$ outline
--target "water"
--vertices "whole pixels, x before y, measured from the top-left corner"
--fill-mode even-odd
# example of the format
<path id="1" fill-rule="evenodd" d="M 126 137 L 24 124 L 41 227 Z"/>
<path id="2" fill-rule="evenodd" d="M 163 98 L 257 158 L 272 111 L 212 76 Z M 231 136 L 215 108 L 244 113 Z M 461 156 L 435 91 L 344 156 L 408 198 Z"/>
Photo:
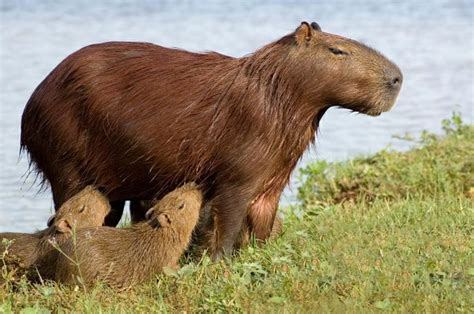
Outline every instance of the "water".
<path id="1" fill-rule="evenodd" d="M 254 5 L 249 2 L 183 1 L 176 5 L 173 1 L 103 1 L 99 4 L 94 1 L 26 1 L 2 0 L 0 6 L 0 25 L 1 29 L 0 60 L 0 231 L 12 230 L 29 231 L 43 227 L 53 207 L 49 190 L 38 193 L 39 188 L 34 184 L 34 176 L 24 177 L 28 167 L 26 157 L 19 158 L 20 119 L 25 103 L 36 86 L 68 54 L 90 43 L 114 40 L 147 41 L 171 47 L 178 47 L 194 51 L 214 50 L 234 56 L 242 56 L 282 36 L 296 28 L 302 20 L 317 21 L 325 31 L 350 37 L 375 47 L 397 63 L 404 73 L 404 84 L 397 106 L 390 112 L 376 118 L 353 114 L 332 108 L 323 118 L 316 150 L 306 153 L 301 164 L 317 159 L 337 160 L 377 151 L 390 144 L 397 149 L 407 149 L 407 144 L 392 138 L 392 134 L 417 133 L 424 129 L 439 132 L 441 119 L 449 117 L 452 111 L 460 111 L 467 123 L 473 123 L 474 50 L 473 45 L 473 1 L 386 1 L 372 0 L 357 4 L 353 1 L 302 1 L 298 3 L 283 1 L 264 1 Z M 291 202 L 294 197 L 294 189 L 288 189 L 281 202 Z"/>

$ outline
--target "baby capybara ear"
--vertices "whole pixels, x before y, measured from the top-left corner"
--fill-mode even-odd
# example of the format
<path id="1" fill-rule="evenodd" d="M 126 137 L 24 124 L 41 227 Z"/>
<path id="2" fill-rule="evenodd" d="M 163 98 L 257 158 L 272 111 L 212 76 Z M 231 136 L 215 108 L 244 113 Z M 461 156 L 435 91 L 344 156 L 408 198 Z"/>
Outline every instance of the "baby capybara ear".
<path id="1" fill-rule="evenodd" d="M 171 216 L 165 213 L 159 214 L 157 218 L 161 227 L 169 227 L 172 223 L 172 221 Z"/>
<path id="2" fill-rule="evenodd" d="M 295 31 L 295 37 L 296 41 L 299 45 L 307 43 L 310 41 L 313 35 L 314 29 L 310 26 L 308 22 L 303 21 L 300 25 Z"/>
<path id="3" fill-rule="evenodd" d="M 71 224 L 67 218 L 63 218 L 53 224 L 57 232 L 62 233 L 72 233 L 72 229 L 73 229 Z"/>
<path id="4" fill-rule="evenodd" d="M 157 215 L 150 215 L 148 219 L 148 224 L 153 228 L 169 227 L 171 224 L 172 223 L 169 215 L 165 213 L 161 213 Z"/>

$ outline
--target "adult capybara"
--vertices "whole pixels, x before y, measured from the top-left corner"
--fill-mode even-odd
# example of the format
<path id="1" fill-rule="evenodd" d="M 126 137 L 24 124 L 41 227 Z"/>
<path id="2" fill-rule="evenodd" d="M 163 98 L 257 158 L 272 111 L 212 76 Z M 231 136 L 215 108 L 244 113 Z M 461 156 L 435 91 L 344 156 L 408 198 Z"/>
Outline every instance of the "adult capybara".
<path id="1" fill-rule="evenodd" d="M 52 279 L 55 271 L 56 250 L 55 246 L 63 242 L 77 229 L 102 225 L 105 217 L 110 212 L 110 205 L 108 200 L 99 192 L 92 187 L 88 187 L 65 202 L 58 210 L 55 215 L 54 224 L 43 230 L 33 234 L 23 233 L 0 233 L 0 242 L 4 239 L 11 240 L 11 243 L 0 244 L 0 254 L 4 253 L 4 261 L 12 271 L 16 271 L 18 275 L 27 274 L 30 279 L 36 279 L 38 274 L 43 279 Z"/>
<path id="2" fill-rule="evenodd" d="M 358 42 L 321 31 L 318 25 L 303 22 L 295 31 L 247 56 L 235 58 L 216 53 L 193 53 L 176 49 L 170 49 L 148 43 L 112 42 L 88 46 L 70 55 L 54 69 L 36 89 L 27 104 L 22 119 L 21 146 L 28 151 L 31 159 L 50 183 L 57 208 L 69 197 L 90 183 L 100 188 L 113 203 L 113 215 L 106 220 L 108 225 L 116 224 L 121 214 L 123 200 L 160 198 L 168 192 L 188 181 L 196 181 L 203 187 L 206 201 L 211 201 L 215 210 L 217 229 L 213 254 L 216 258 L 223 252 L 231 250 L 245 221 L 258 239 L 266 239 L 270 234 L 280 195 L 303 152 L 313 141 L 321 118 L 329 107 L 338 106 L 374 116 L 389 110 L 394 104 L 402 84 L 402 75 L 398 67 L 376 51 Z"/>
<path id="3" fill-rule="evenodd" d="M 61 246 L 61 253 L 56 264 L 56 281 L 68 284 L 78 284 L 91 285 L 98 281 L 103 282 L 115 288 L 126 288 L 150 278 L 153 274 L 161 272 L 164 267 L 177 268 L 179 259 L 187 247 L 191 239 L 192 232 L 198 220 L 203 200 L 203 196 L 197 185 L 189 183 L 169 193 L 147 212 L 147 221 L 135 224 L 128 228 L 121 229 L 108 227 L 87 228 L 79 230 L 76 235 L 72 237 Z"/>

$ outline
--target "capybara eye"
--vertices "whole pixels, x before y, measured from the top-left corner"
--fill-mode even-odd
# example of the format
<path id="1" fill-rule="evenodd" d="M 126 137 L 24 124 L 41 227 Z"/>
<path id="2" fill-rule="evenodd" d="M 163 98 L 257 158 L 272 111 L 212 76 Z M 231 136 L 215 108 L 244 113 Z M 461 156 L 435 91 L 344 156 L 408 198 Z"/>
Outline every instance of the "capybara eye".
<path id="1" fill-rule="evenodd" d="M 80 208 L 79 213 L 83 213 L 86 208 L 86 206 L 84 205 Z"/>
<path id="2" fill-rule="evenodd" d="M 178 209 L 183 209 L 185 206 L 185 202 L 184 201 L 182 202 L 178 205 Z"/>
<path id="3" fill-rule="evenodd" d="M 338 55 L 348 55 L 348 53 L 338 48 L 330 47 L 329 49 L 333 54 Z"/>

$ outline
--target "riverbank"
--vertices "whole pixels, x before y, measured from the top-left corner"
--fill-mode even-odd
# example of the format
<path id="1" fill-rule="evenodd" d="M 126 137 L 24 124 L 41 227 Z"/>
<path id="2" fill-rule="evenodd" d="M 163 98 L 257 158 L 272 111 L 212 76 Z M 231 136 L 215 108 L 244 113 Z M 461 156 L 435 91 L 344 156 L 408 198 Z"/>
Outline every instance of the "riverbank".
<path id="1" fill-rule="evenodd" d="M 319 162 L 308 166 L 302 171 L 298 195 L 301 205 L 285 210 L 284 231 L 282 236 L 262 247 L 255 245 L 244 249 L 230 260 L 212 264 L 207 257 L 198 262 L 190 262 L 177 272 L 169 271 L 146 284 L 125 292 L 114 292 L 105 287 L 98 286 L 88 290 L 64 288 L 51 284 L 33 286 L 24 281 L 7 284 L 0 288 L 0 312 L 18 311 L 23 308 L 33 312 L 71 310 L 81 312 L 158 312 L 235 311 L 271 311 L 308 312 L 317 308 L 324 312 L 364 312 L 385 309 L 398 312 L 468 312 L 474 310 L 471 291 L 474 287 L 474 250 L 473 245 L 474 221 L 474 126 L 463 125 L 459 116 L 454 115 L 452 119 L 443 122 L 444 137 L 424 133 L 412 150 L 403 153 L 385 150 L 374 155 L 336 163 Z"/>

